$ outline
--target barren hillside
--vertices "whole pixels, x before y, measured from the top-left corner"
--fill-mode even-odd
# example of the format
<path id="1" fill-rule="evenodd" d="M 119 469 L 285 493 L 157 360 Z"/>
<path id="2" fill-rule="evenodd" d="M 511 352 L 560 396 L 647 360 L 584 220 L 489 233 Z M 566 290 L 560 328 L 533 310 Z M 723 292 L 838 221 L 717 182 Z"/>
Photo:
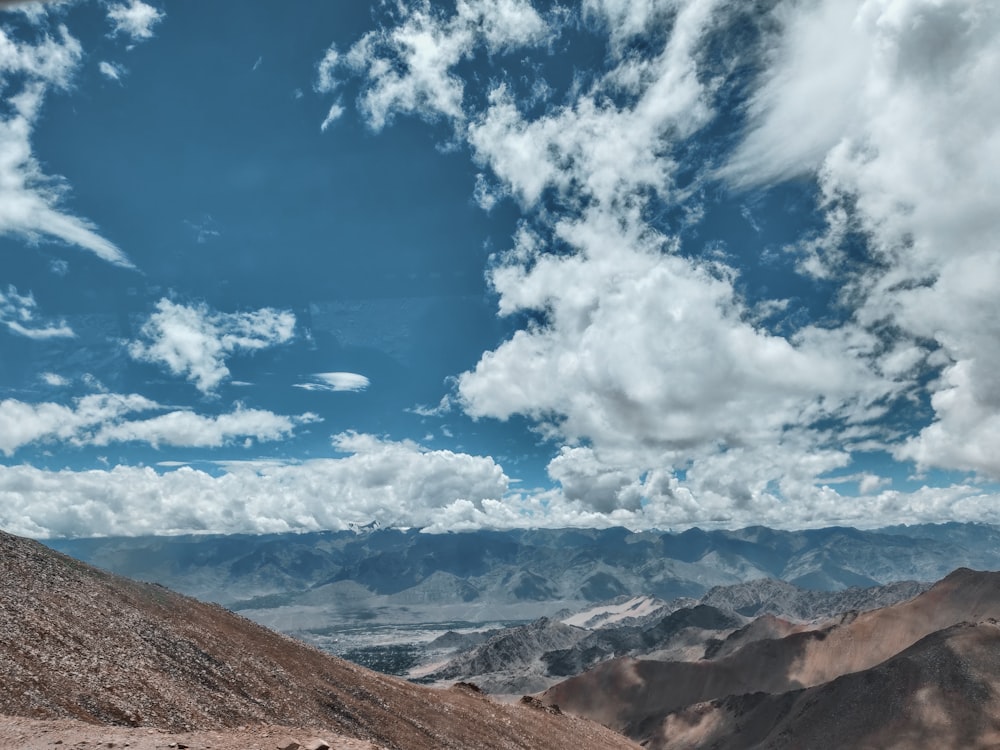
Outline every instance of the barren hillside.
<path id="1" fill-rule="evenodd" d="M 654 731 L 649 747 L 661 750 L 691 750 L 698 748 L 733 750 L 803 747 L 812 750 L 939 750 L 943 748 L 983 749 L 1000 746 L 1000 697 L 995 686 L 1000 669 L 1000 629 L 992 622 L 977 625 L 962 624 L 934 633 L 898 655 L 869 670 L 853 673 L 816 687 L 774 695 L 760 693 L 730 697 L 689 707 L 666 718 Z"/>
<path id="2" fill-rule="evenodd" d="M 174 731 L 219 729 L 260 723 L 315 728 L 391 748 L 620 748 L 633 746 L 627 740 L 589 721 L 532 708 L 497 704 L 469 689 L 433 690 L 367 671 L 268 630 L 219 607 L 198 602 L 155 585 L 132 582 L 82 564 L 31 541 L 0 533 L 0 670 L 5 678 L 0 689 L 0 713 L 40 719 L 78 719 L 95 724 L 158 727 Z"/>
<path id="3" fill-rule="evenodd" d="M 544 694 L 545 700 L 577 715 L 594 719 L 639 741 L 650 740 L 666 715 L 706 701 L 754 693 L 781 694 L 826 683 L 843 675 L 868 670 L 907 649 L 921 639 L 962 622 L 978 622 L 1000 617 L 1000 574 L 959 569 L 911 601 L 856 615 L 848 614 L 841 623 L 822 629 L 793 633 L 784 637 L 751 641 L 722 659 L 694 663 L 664 662 L 623 658 L 603 663 L 588 672 L 555 685 Z"/>

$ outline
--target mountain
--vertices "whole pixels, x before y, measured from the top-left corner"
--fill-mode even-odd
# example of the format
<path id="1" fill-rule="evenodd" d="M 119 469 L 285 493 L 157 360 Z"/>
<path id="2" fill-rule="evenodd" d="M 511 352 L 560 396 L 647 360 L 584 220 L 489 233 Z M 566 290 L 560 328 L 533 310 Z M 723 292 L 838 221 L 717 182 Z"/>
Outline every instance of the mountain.
<path id="1" fill-rule="evenodd" d="M 503 629 L 461 651 L 463 641 L 453 638 L 454 650 L 448 654 L 442 642 L 435 642 L 416 660 L 422 663 L 409 673 L 422 681 L 473 680 L 488 693 L 536 692 L 612 658 L 626 656 L 675 661 L 692 661 L 725 657 L 753 641 L 773 639 L 821 627 L 817 623 L 850 611 L 851 615 L 908 600 L 927 589 L 929 584 L 902 582 L 875 587 L 834 592 L 809 591 L 784 582 L 766 579 L 724 587 L 715 587 L 699 600 L 685 598 L 668 602 L 649 597 L 622 597 L 563 616 L 560 620 L 544 618 L 528 625 Z M 428 670 L 426 663 L 439 665 Z M 446 653 L 447 663 L 439 666 Z M 749 617 L 765 613 L 749 622 Z"/>
<path id="2" fill-rule="evenodd" d="M 840 527 L 801 531 L 779 531 L 758 526 L 734 531 L 632 532 L 625 529 L 488 530 L 430 535 L 416 530 L 372 529 L 296 534 L 152 537 L 48 540 L 44 543 L 76 558 L 129 577 L 157 582 L 186 593 L 245 610 L 318 603 L 307 593 L 336 582 L 352 581 L 393 607 L 394 598 L 438 576 L 411 599 L 474 605 L 478 602 L 529 604 L 539 601 L 566 601 L 574 608 L 619 596 L 653 595 L 664 599 L 705 594 L 710 588 L 770 577 L 814 590 L 839 590 L 906 580 L 935 581 L 957 567 L 1000 568 L 1000 530 L 972 523 L 867 531 Z"/>
<path id="3" fill-rule="evenodd" d="M 468 688 L 434 690 L 366 670 L 271 631 L 215 605 L 201 603 L 154 584 L 137 583 L 88 566 L 31 541 L 0 533 L 0 672 L 0 714 L 45 719 L 81 719 L 95 724 L 160 727 L 177 731 L 268 724 L 316 728 L 390 748 L 620 748 L 633 746 L 621 737 L 590 722 L 524 706 L 503 706 Z"/>
<path id="4" fill-rule="evenodd" d="M 995 748 L 1000 737 L 1000 693 L 997 689 L 1000 672 L 1000 629 L 995 622 L 963 623 L 933 633 L 875 667 L 846 675 L 815 687 L 776 694 L 758 693 L 728 697 L 691 706 L 666 716 L 648 747 L 675 750 L 699 747 L 717 750 L 771 749 L 797 747 L 824 750 L 847 748 L 862 750 L 938 750 L 942 748 Z"/>
<path id="5" fill-rule="evenodd" d="M 773 579 L 760 579 L 739 584 L 713 587 L 699 600 L 701 604 L 751 617 L 769 614 L 798 621 L 808 621 L 826 617 L 852 610 L 861 611 L 876 609 L 915 597 L 927 588 L 929 584 L 912 581 L 898 581 L 881 585 L 849 588 L 836 591 L 812 590 L 800 583 L 795 584 Z"/>
<path id="6" fill-rule="evenodd" d="M 828 683 L 842 676 L 870 670 L 931 635 L 963 622 L 977 623 L 1000 617 L 1000 574 L 959 569 L 910 601 L 862 613 L 846 613 L 838 622 L 825 627 L 791 633 L 778 638 L 750 639 L 741 647 L 719 658 L 697 662 L 664 662 L 626 658 L 604 662 L 585 673 L 562 682 L 545 691 L 544 702 L 559 705 L 563 710 L 593 719 L 651 747 L 665 747 L 671 735 L 664 734 L 667 718 L 675 715 L 674 724 L 694 721 L 695 704 L 760 693 L 779 695 Z"/>

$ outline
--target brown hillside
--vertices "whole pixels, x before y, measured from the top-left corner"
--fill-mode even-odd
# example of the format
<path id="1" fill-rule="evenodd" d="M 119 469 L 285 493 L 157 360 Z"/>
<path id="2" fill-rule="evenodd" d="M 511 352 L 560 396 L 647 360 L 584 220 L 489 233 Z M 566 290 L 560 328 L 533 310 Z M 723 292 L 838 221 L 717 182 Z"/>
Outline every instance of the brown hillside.
<path id="1" fill-rule="evenodd" d="M 587 721 L 522 706 L 499 705 L 468 689 L 432 690 L 368 671 L 258 626 L 215 605 L 207 605 L 154 585 L 133 582 L 96 570 L 31 541 L 0 533 L 0 709 L 0 713 L 42 719 L 74 718 L 98 724 L 162 727 L 176 731 L 267 724 L 319 728 L 383 746 L 408 750 L 439 748 L 632 748 L 627 740 Z"/>
<path id="2" fill-rule="evenodd" d="M 621 659 L 608 662 L 550 688 L 544 695 L 545 701 L 560 705 L 564 710 L 593 719 L 640 741 L 649 739 L 666 715 L 696 703 L 756 692 L 781 693 L 824 683 L 846 674 L 872 668 L 932 633 L 964 621 L 976 622 L 989 618 L 1000 618 L 1000 574 L 959 569 L 913 600 L 845 619 L 843 623 L 819 630 L 795 633 L 785 637 L 750 642 L 727 657 L 710 662 L 682 663 Z"/>
<path id="3" fill-rule="evenodd" d="M 667 717 L 654 734 L 649 747 L 664 750 L 690 750 L 709 747 L 715 750 L 764 750 L 799 747 L 814 750 L 937 750 L 944 748 L 983 749 L 1000 747 L 1000 630 L 993 622 L 976 625 L 961 624 L 930 635 L 902 653 L 869 670 L 853 673 L 816 687 L 777 695 L 762 694 L 735 696 L 690 707 Z"/>

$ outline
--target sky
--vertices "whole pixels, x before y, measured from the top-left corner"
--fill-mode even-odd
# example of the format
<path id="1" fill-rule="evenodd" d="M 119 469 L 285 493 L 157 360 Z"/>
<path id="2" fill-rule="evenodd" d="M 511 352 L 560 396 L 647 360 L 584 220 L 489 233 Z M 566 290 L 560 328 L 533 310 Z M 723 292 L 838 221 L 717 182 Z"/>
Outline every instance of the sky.
<path id="1" fill-rule="evenodd" d="M 369 523 L 443 531 L 525 527 L 734 528 L 760 524 L 784 528 L 1000 520 L 1000 101 L 1000 4 L 987 0 L 461 0 L 451 1 L 54 0 L 0 5 L 0 529 L 33 537 L 306 531 Z"/>

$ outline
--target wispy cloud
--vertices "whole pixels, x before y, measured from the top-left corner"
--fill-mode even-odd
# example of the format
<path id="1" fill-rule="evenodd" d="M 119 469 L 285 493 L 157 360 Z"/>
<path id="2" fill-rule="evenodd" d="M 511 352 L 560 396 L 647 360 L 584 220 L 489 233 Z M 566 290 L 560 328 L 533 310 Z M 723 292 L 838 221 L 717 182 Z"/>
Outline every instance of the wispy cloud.
<path id="1" fill-rule="evenodd" d="M 0 77 L 14 87 L 6 97 L 10 106 L 5 116 L 0 117 L 0 233 L 19 235 L 33 242 L 47 235 L 88 250 L 112 264 L 131 268 L 131 263 L 120 249 L 98 233 L 92 222 L 69 213 L 59 206 L 66 191 L 56 180 L 44 174 L 31 149 L 31 135 L 40 114 L 44 98 L 50 89 L 67 89 L 83 55 L 81 45 L 64 26 L 59 26 L 57 37 L 39 30 L 35 43 L 15 40 L 5 29 L 0 29 Z"/>
<path id="2" fill-rule="evenodd" d="M 211 310 L 204 303 L 188 306 L 161 299 L 156 306 L 156 310 L 141 329 L 141 338 L 129 344 L 129 352 L 134 359 L 166 367 L 172 374 L 184 377 L 206 394 L 214 391 L 231 375 L 225 361 L 233 355 L 252 352 L 288 342 L 293 339 L 296 320 L 293 312 L 266 308 L 251 312 L 223 313 Z"/>
<path id="3" fill-rule="evenodd" d="M 56 373 L 48 372 L 44 372 L 40 377 L 43 382 L 52 387 L 66 387 L 71 382 L 66 378 Z"/>
<path id="4" fill-rule="evenodd" d="M 14 286 L 9 286 L 6 293 L 0 290 L 0 324 L 5 325 L 13 332 L 26 337 L 36 339 L 43 339 L 73 337 L 75 332 L 63 321 L 55 324 L 40 324 L 36 319 L 37 304 L 32 294 L 20 295 Z"/>
<path id="5" fill-rule="evenodd" d="M 141 420 L 129 420 L 103 426 L 86 441 L 95 445 L 126 442 L 144 442 L 154 447 L 169 446 L 198 447 L 203 448 L 218 447 L 242 440 L 244 447 L 250 447 L 252 441 L 265 442 L 282 440 L 291 436 L 296 426 L 322 421 L 316 414 L 308 413 L 292 417 L 278 414 L 268 411 L 237 406 L 233 412 L 217 415 L 202 415 L 186 410 L 173 411 Z"/>
<path id="6" fill-rule="evenodd" d="M 311 375 L 312 382 L 294 384 L 294 387 L 312 391 L 329 391 L 338 392 L 345 391 L 356 392 L 366 390 L 370 384 L 370 380 L 364 375 L 348 372 L 330 372 L 326 373 L 318 373 Z"/>
<path id="7" fill-rule="evenodd" d="M 123 75 L 127 72 L 125 68 L 119 64 L 102 61 L 98 64 L 99 72 L 109 80 L 120 81 Z"/>

